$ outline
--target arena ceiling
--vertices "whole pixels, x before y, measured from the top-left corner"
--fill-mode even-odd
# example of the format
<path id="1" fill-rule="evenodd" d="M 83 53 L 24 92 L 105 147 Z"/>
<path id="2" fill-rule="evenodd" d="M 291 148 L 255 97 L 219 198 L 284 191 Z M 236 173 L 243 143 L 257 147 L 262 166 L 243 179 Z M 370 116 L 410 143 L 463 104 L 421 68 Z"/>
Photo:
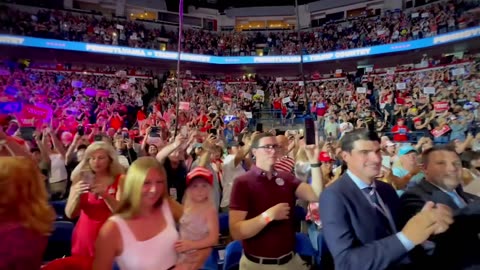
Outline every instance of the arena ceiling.
<path id="1" fill-rule="evenodd" d="M 104 54 L 74 52 L 58 50 L 10 46 L 0 46 L 0 58 L 10 57 L 21 59 L 30 59 L 34 61 L 61 63 L 113 65 L 147 67 L 153 70 L 158 74 L 162 74 L 166 71 L 176 69 L 176 61 L 159 60 L 133 57 L 116 56 Z M 373 65 L 377 68 L 391 67 L 404 64 L 419 63 L 423 54 L 439 59 L 444 53 L 449 53 L 461 51 L 473 53 L 480 53 L 480 39 L 472 39 L 468 41 L 438 46 L 427 49 L 410 51 L 401 53 L 368 57 L 361 57 L 334 61 L 304 64 L 304 68 L 305 74 L 310 74 L 314 72 L 319 72 L 323 74 L 327 74 L 337 69 L 342 69 L 345 71 L 355 71 L 358 65 Z M 218 75 L 224 74 L 237 75 L 243 75 L 249 73 L 255 73 L 260 75 L 283 76 L 295 76 L 300 74 L 298 64 L 268 64 L 246 65 L 217 65 L 186 62 L 181 62 L 181 70 L 191 70 L 193 74 Z"/>
<path id="2" fill-rule="evenodd" d="M 184 6 L 190 6 L 216 9 L 222 12 L 226 9 L 231 8 L 251 7 L 274 6 L 295 6 L 295 0 L 184 0 Z M 167 7 L 169 11 L 178 10 L 178 4 L 179 0 L 166 0 Z M 298 0 L 299 5 L 306 4 L 317 1 L 319 0 Z"/>

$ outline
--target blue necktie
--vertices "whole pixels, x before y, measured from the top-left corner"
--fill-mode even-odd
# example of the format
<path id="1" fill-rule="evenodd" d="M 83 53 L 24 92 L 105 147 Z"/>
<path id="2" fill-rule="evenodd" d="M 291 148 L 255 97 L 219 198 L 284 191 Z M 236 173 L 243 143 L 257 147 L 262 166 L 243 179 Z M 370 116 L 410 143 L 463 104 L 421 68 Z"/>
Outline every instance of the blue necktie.
<path id="1" fill-rule="evenodd" d="M 381 208 L 380 204 L 379 203 L 378 198 L 376 194 L 376 190 L 372 187 L 367 187 L 361 190 L 370 198 L 371 202 L 372 202 L 376 205 Z"/>
<path id="2" fill-rule="evenodd" d="M 369 198 L 371 202 L 375 205 L 376 211 L 380 216 L 386 226 L 387 229 L 392 233 L 394 233 L 394 229 L 392 227 L 394 223 L 390 219 L 390 218 L 386 212 L 385 214 L 386 209 L 383 208 L 379 202 L 379 199 L 375 188 L 373 187 L 366 187 L 368 188 L 363 188 L 362 190 Z"/>
<path id="3" fill-rule="evenodd" d="M 451 191 L 446 193 L 452 198 L 456 205 L 460 208 L 464 208 L 466 205 L 465 203 L 455 191 Z"/>

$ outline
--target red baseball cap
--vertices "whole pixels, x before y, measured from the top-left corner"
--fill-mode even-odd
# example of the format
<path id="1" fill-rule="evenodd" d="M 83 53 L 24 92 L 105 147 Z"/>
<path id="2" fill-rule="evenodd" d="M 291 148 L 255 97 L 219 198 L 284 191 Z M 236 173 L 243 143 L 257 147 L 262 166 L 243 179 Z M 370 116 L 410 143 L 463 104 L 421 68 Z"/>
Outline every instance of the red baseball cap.
<path id="1" fill-rule="evenodd" d="M 196 178 L 201 178 L 208 182 L 211 185 L 213 185 L 213 174 L 207 169 L 203 167 L 196 167 L 187 174 L 186 180 L 186 184 L 187 186 Z"/>
<path id="2" fill-rule="evenodd" d="M 324 162 L 331 162 L 336 160 L 332 158 L 328 152 L 321 151 L 319 157 L 319 161 Z"/>

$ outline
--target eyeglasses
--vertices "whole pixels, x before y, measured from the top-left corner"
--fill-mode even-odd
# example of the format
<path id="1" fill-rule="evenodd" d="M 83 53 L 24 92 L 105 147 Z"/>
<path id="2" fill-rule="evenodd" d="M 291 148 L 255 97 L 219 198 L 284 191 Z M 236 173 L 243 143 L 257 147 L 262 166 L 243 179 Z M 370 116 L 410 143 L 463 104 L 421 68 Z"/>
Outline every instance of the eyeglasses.
<path id="1" fill-rule="evenodd" d="M 273 150 L 273 149 L 277 150 L 281 147 L 279 145 L 275 144 L 271 145 L 266 145 L 256 147 L 259 148 L 269 150 Z"/>

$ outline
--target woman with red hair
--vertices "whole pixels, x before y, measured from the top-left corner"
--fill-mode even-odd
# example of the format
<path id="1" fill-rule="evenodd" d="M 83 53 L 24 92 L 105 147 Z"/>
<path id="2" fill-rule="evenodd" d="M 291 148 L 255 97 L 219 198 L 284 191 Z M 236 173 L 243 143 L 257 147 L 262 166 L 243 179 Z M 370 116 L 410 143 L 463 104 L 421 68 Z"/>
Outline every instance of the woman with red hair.
<path id="1" fill-rule="evenodd" d="M 46 188 L 43 182 L 43 177 L 37 165 L 30 158 L 24 157 L 0 157 L 0 243 L 4 243 L 0 248 L 0 269 L 10 269 L 35 270 L 39 269 L 42 263 L 43 255 L 47 245 L 48 237 L 53 229 L 53 223 L 55 219 L 55 213 L 48 203 Z"/>

